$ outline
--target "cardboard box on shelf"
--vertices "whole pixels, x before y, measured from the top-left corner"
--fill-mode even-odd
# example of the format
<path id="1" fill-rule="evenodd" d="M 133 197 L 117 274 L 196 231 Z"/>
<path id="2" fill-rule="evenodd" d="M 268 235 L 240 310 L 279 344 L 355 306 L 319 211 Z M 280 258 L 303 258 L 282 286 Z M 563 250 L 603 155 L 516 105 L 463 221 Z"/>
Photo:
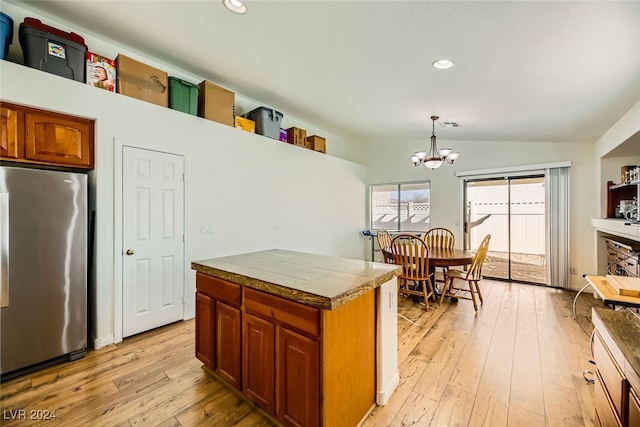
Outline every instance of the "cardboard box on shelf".
<path id="1" fill-rule="evenodd" d="M 309 148 L 315 151 L 326 153 L 326 138 L 315 135 L 313 135 L 308 137 L 307 136 L 306 140 L 309 144 Z"/>
<path id="2" fill-rule="evenodd" d="M 122 94 L 128 96 L 162 106 L 168 107 L 168 73 L 128 57 L 120 53 L 116 58 L 117 76 L 117 92 Z"/>
<path id="3" fill-rule="evenodd" d="M 298 146 L 305 147 L 306 143 L 306 131 L 307 130 L 295 127 L 291 127 L 287 129 L 287 142 Z"/>
<path id="4" fill-rule="evenodd" d="M 249 119 L 240 116 L 236 116 L 235 119 L 235 127 L 242 130 L 253 133 L 255 133 L 255 122 Z"/>
<path id="5" fill-rule="evenodd" d="M 204 79 L 199 85 L 199 93 L 198 116 L 230 126 L 236 126 L 234 115 L 235 93 Z"/>
<path id="6" fill-rule="evenodd" d="M 115 61 L 92 52 L 87 52 L 86 61 L 86 83 L 92 86 L 107 90 L 111 92 L 115 92 L 116 86 L 116 63 Z"/>

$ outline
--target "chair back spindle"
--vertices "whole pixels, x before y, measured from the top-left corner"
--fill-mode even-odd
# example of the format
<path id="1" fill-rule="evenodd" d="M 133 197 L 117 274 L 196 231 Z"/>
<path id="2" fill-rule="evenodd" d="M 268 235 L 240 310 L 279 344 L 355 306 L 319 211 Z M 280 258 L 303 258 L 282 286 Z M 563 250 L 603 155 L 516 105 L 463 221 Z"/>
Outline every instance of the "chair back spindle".
<path id="1" fill-rule="evenodd" d="M 438 247 L 449 248 L 453 249 L 455 244 L 455 237 L 453 233 L 449 230 L 445 228 L 438 227 L 429 229 L 425 234 L 423 239 L 431 249 L 433 247 Z"/>

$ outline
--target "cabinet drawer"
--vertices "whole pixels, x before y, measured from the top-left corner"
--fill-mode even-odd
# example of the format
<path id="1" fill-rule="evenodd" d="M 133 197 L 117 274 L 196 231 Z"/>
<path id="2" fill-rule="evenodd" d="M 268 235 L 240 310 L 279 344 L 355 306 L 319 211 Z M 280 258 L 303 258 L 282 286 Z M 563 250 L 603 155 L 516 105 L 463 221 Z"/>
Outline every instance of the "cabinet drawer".
<path id="1" fill-rule="evenodd" d="M 276 296 L 252 289 L 244 288 L 245 296 L 244 302 L 245 310 L 268 319 L 273 319 L 280 323 L 315 336 L 319 336 L 319 309 L 310 307 Z"/>
<path id="2" fill-rule="evenodd" d="M 624 405 L 627 395 L 627 383 L 626 379 L 600 337 L 599 333 L 595 333 L 594 340 L 593 351 L 598 373 L 600 376 L 606 391 L 610 398 L 618 418 L 622 419 L 623 415 Z M 600 413 L 602 422 L 606 425 L 607 424 Z"/>
<path id="3" fill-rule="evenodd" d="M 242 291 L 240 285 L 221 279 L 198 272 L 196 274 L 196 286 L 197 290 L 206 294 L 214 298 L 225 302 L 237 308 L 241 306 Z"/>
<path id="4" fill-rule="evenodd" d="M 623 427 L 619 416 L 613 407 L 608 394 L 602 383 L 602 380 L 598 371 L 595 376 L 594 387 L 594 396 L 596 415 L 600 423 L 603 427 Z"/>
<path id="5" fill-rule="evenodd" d="M 630 389 L 629 396 L 629 403 L 628 424 L 630 427 L 635 426 L 640 426 L 640 399 L 634 390 L 635 389 Z"/>

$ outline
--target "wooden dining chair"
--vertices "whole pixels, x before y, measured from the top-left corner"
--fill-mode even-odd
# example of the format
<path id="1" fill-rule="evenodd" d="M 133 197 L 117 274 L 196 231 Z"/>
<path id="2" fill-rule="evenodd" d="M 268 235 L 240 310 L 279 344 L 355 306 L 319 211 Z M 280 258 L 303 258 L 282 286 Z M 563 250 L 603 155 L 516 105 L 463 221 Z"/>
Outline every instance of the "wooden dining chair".
<path id="1" fill-rule="evenodd" d="M 385 263 L 393 264 L 394 262 L 393 256 L 390 253 L 390 251 L 384 249 L 390 249 L 391 247 L 392 238 L 390 234 L 389 234 L 387 230 L 377 230 L 377 239 L 379 248 L 383 255 Z"/>
<path id="2" fill-rule="evenodd" d="M 391 250 L 395 264 L 402 265 L 402 271 L 398 278 L 398 294 L 406 296 L 417 296 L 423 298 L 425 309 L 429 310 L 429 304 L 428 299 L 431 297 L 436 302 L 435 295 L 429 275 L 429 260 L 428 255 L 429 249 L 425 242 L 418 236 L 411 234 L 399 234 L 392 239 Z"/>
<path id="3" fill-rule="evenodd" d="M 455 244 L 455 237 L 452 231 L 448 229 L 440 227 L 430 228 L 424 235 L 423 238 L 429 248 L 438 247 L 448 248 L 453 249 Z M 444 282 L 444 274 L 449 270 L 447 266 L 442 267 L 442 279 L 433 279 L 439 282 Z"/>
<path id="4" fill-rule="evenodd" d="M 476 313 L 478 310 L 478 305 L 476 299 L 476 294 L 482 305 L 483 299 L 479 286 L 479 281 L 482 280 L 482 269 L 488 250 L 491 235 L 489 233 L 482 241 L 476 252 L 470 267 L 466 272 L 455 269 L 449 269 L 445 274 L 444 284 L 440 299 L 440 304 L 447 297 L 466 299 L 472 300 Z M 454 284 L 455 279 L 467 282 L 467 288 L 456 287 Z"/>
<path id="5" fill-rule="evenodd" d="M 440 247 L 449 248 L 453 249 L 455 244 L 455 237 L 452 231 L 445 228 L 438 227 L 429 229 L 423 237 L 423 239 L 429 247 Z"/>

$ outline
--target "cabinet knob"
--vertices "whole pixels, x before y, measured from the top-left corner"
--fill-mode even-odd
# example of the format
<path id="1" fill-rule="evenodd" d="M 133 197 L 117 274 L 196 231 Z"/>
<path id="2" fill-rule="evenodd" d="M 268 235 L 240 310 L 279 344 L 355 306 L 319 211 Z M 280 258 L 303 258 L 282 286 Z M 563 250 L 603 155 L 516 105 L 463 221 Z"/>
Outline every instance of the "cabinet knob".
<path id="1" fill-rule="evenodd" d="M 132 255 L 134 254 L 134 250 L 130 249 L 129 248 L 126 252 L 127 255 Z"/>

